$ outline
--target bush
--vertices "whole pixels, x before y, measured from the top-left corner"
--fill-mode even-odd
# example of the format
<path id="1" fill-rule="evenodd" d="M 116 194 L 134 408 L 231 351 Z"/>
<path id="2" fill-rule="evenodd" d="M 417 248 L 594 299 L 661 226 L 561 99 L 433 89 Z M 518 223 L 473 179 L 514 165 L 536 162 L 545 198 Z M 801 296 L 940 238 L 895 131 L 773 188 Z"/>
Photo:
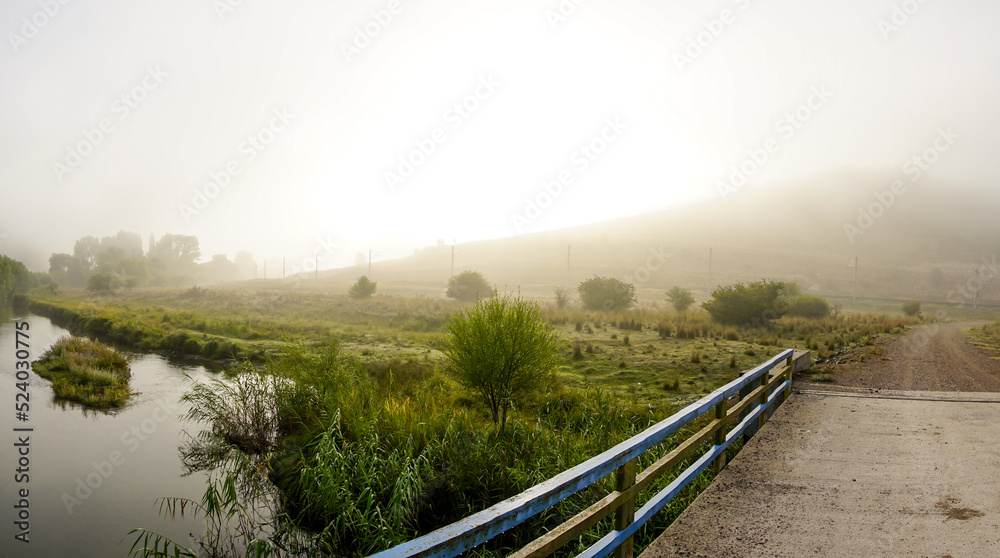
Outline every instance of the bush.
<path id="1" fill-rule="evenodd" d="M 917 301 L 908 301 L 903 305 L 902 309 L 904 313 L 908 316 L 914 316 L 918 315 L 921 311 L 921 302 Z"/>
<path id="2" fill-rule="evenodd" d="M 689 308 L 695 301 L 692 291 L 677 286 L 673 286 L 666 294 L 667 299 L 677 312 L 683 312 Z"/>
<path id="3" fill-rule="evenodd" d="M 731 285 L 722 286 L 713 291 L 711 300 L 705 302 L 701 305 L 711 316 L 714 321 L 725 324 L 734 325 L 769 325 L 772 319 L 780 318 L 788 309 L 788 305 L 781 298 L 785 287 L 784 283 L 765 280 L 745 284 L 740 282 Z"/>
<path id="4" fill-rule="evenodd" d="M 471 302 L 481 298 L 489 297 L 495 295 L 495 289 L 491 287 L 487 280 L 481 273 L 474 271 L 465 271 L 449 279 L 447 291 L 446 295 L 450 298 L 464 302 Z"/>
<path id="5" fill-rule="evenodd" d="M 87 288 L 90 291 L 98 295 L 113 295 L 118 282 L 114 276 L 104 273 L 96 273 L 89 278 Z"/>
<path id="6" fill-rule="evenodd" d="M 477 393 L 490 410 L 493 422 L 502 429 L 506 422 L 507 413 L 513 403 L 541 387 L 551 375 L 558 351 L 557 337 L 551 325 L 543 320 L 537 304 L 522 299 L 505 296 L 479 300 L 475 307 L 450 319 L 448 327 L 450 334 L 443 351 L 455 379 L 463 386 Z"/>
<path id="7" fill-rule="evenodd" d="M 352 298 L 359 299 L 369 298 L 376 293 L 377 283 L 370 280 L 365 276 L 361 276 L 349 289 L 348 293 Z"/>
<path id="8" fill-rule="evenodd" d="M 577 289 L 584 307 L 590 310 L 601 310 L 609 312 L 628 309 L 635 301 L 635 286 L 613 278 L 596 276 L 585 281 L 581 282 Z"/>
<path id="9" fill-rule="evenodd" d="M 555 294 L 556 304 L 557 308 L 564 308 L 569 305 L 570 300 L 569 296 L 570 296 L 569 292 L 565 289 L 560 287 L 555 289 L 554 294 Z"/>
<path id="10" fill-rule="evenodd" d="M 830 306 L 824 298 L 818 296 L 806 295 L 799 295 L 791 298 L 788 305 L 788 315 L 809 318 L 818 319 L 827 317 L 830 313 Z"/>

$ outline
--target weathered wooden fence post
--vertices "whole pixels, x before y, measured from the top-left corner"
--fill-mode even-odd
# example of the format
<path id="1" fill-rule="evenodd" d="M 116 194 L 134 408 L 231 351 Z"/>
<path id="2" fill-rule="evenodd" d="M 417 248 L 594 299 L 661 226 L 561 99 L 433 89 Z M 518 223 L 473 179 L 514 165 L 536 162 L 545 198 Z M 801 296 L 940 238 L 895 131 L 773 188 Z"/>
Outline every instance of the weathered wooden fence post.
<path id="1" fill-rule="evenodd" d="M 624 464 L 616 470 L 616 491 L 623 492 L 635 485 L 637 464 L 637 458 L 633 458 Z M 615 521 L 615 530 L 622 531 L 634 521 L 635 501 L 634 496 L 624 502 L 616 512 Z M 613 554 L 614 558 L 633 558 L 633 538 L 630 537 L 615 549 Z"/>
<path id="2" fill-rule="evenodd" d="M 721 422 L 718 429 L 715 433 L 713 443 L 717 446 L 724 444 L 726 435 L 725 422 Z M 724 421 L 726 417 L 727 405 L 726 399 L 723 399 L 720 403 L 715 406 L 715 420 Z M 726 465 L 726 457 L 724 451 L 713 461 L 713 471 L 716 476 Z"/>
<path id="3" fill-rule="evenodd" d="M 794 353 L 791 354 L 786 361 L 787 371 L 785 379 L 790 383 L 786 388 L 783 395 L 782 402 L 786 401 L 791 394 L 791 383 L 793 379 L 794 370 L 795 362 Z"/>

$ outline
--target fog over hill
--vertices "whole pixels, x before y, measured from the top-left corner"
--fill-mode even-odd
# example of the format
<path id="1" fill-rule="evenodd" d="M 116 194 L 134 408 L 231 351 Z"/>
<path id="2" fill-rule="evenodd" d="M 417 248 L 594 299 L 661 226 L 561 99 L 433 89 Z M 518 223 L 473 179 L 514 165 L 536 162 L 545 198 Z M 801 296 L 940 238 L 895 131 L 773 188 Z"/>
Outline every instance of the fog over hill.
<path id="1" fill-rule="evenodd" d="M 981 268 L 983 301 L 1000 297 L 1000 289 L 992 282 L 994 256 L 1000 249 L 1000 225 L 992 214 L 1000 204 L 1000 191 L 985 197 L 982 189 L 969 189 L 896 175 L 855 170 L 840 170 L 769 185 L 748 185 L 734 195 L 685 207 L 595 224 L 504 239 L 456 245 L 454 271 L 477 270 L 502 289 L 518 289 L 536 296 L 550 296 L 555 286 L 574 286 L 591 275 L 608 275 L 636 283 L 642 299 L 663 299 L 660 291 L 676 284 L 696 291 L 704 298 L 709 290 L 709 253 L 711 249 L 712 285 L 766 278 L 799 282 L 803 289 L 820 294 L 846 296 L 853 292 L 852 258 L 859 257 L 859 296 L 918 299 L 955 301 L 975 268 Z M 413 257 L 374 264 L 372 275 L 386 290 L 400 289 L 440 296 L 451 273 L 452 246 L 437 246 L 418 251 Z M 322 277 L 345 286 L 367 270 L 366 266 L 323 272 Z"/>

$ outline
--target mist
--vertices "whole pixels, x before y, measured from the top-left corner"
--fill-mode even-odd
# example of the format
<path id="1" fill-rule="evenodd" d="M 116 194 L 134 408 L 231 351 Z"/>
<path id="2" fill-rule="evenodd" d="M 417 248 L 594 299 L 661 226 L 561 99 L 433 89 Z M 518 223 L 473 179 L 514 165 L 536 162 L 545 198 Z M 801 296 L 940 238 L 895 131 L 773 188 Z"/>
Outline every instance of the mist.
<path id="1" fill-rule="evenodd" d="M 198 237 L 201 263 L 246 251 L 260 267 L 327 270 L 401 258 L 433 262 L 427 281 L 444 281 L 451 272 L 448 244 L 465 245 L 464 265 L 493 266 L 496 281 L 554 283 L 565 278 L 567 245 L 602 238 L 589 252 L 595 263 L 576 271 L 628 273 L 647 251 L 666 243 L 679 255 L 649 284 L 704 283 L 706 248 L 742 254 L 756 248 L 759 264 L 734 263 L 728 277 L 770 275 L 774 254 L 791 247 L 840 266 L 858 255 L 888 268 L 939 267 L 957 274 L 995 253 L 995 188 L 989 162 L 999 146 L 1000 40 L 993 31 L 1000 7 L 982 2 L 669 2 L 366 2 L 344 5 L 187 0 L 169 3 L 18 1 L 0 7 L 5 44 L 0 53 L 0 113 L 6 125 L 0 135 L 0 251 L 44 272 L 53 253 L 72 253 L 77 239 L 111 237 L 124 230 L 146 239 L 167 234 Z M 774 265 L 825 292 L 844 290 L 816 270 Z M 511 242 L 513 256 L 499 262 L 490 242 Z M 606 259 L 633 243 L 636 261 Z"/>

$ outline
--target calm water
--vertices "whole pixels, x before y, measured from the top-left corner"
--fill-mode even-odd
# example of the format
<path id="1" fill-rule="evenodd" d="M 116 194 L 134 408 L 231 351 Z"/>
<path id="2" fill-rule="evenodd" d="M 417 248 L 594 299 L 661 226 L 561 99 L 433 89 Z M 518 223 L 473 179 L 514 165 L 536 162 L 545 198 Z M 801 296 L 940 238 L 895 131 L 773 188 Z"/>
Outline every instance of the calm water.
<path id="1" fill-rule="evenodd" d="M 201 533 L 204 523 L 191 519 L 177 520 L 160 517 L 155 500 L 161 496 L 180 496 L 199 500 L 206 486 L 206 474 L 198 473 L 183 478 L 178 449 L 185 429 L 193 433 L 199 427 L 178 418 L 185 410 L 177 400 L 186 390 L 185 373 L 198 380 L 214 375 L 200 366 L 169 361 L 157 355 L 131 354 L 132 388 L 141 392 L 128 407 L 112 415 L 87 411 L 77 405 L 54 401 L 50 383 L 30 373 L 30 414 L 28 423 L 18 423 L 15 414 L 15 320 L 29 321 L 31 360 L 36 359 L 58 338 L 69 333 L 41 316 L 17 316 L 8 309 L 0 309 L 0 452 L 0 558 L 126 557 L 133 538 L 126 533 L 137 526 L 154 530 L 194 548 L 189 533 Z M 18 435 L 12 429 L 26 425 L 35 428 L 30 434 L 30 478 L 27 484 L 14 482 L 18 463 Z M 28 544 L 16 540 L 17 489 L 29 488 L 30 530 Z"/>

